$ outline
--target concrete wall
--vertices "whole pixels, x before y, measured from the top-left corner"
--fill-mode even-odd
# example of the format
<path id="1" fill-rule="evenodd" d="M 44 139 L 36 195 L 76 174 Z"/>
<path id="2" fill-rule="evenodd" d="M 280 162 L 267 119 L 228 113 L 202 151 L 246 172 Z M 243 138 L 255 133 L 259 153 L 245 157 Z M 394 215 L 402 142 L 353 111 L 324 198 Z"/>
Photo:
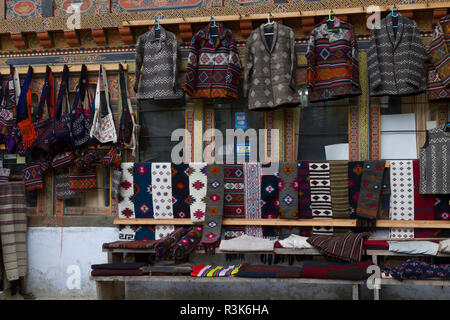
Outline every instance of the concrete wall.
<path id="1" fill-rule="evenodd" d="M 28 228 L 28 250 L 29 266 L 27 282 L 27 288 L 39 298 L 64 299 L 96 299 L 95 283 L 89 279 L 92 264 L 103 263 L 107 262 L 107 256 L 101 249 L 104 242 L 116 241 L 119 236 L 116 228 L 73 227 L 67 228 L 58 228 L 42 227 L 42 228 Z M 239 286 L 229 284 L 183 283 L 158 283 L 152 286 L 148 283 L 127 283 L 126 292 L 128 299 L 247 299 L 318 299 L 351 299 L 351 286 L 345 285 L 294 285 L 281 283 L 277 286 L 263 282 Z M 387 286 L 382 289 L 382 299 L 450 299 L 450 287 Z M 227 261 L 223 255 L 210 256 L 198 255 L 192 257 L 192 262 L 197 263 L 232 264 L 244 262 L 239 260 Z M 80 289 L 68 289 L 67 281 L 71 275 L 66 273 L 67 269 L 72 265 L 80 266 Z M 366 299 L 373 299 L 372 292 L 364 286 L 361 289 L 361 298 Z M 260 264 L 259 255 L 246 255 L 246 263 Z"/>

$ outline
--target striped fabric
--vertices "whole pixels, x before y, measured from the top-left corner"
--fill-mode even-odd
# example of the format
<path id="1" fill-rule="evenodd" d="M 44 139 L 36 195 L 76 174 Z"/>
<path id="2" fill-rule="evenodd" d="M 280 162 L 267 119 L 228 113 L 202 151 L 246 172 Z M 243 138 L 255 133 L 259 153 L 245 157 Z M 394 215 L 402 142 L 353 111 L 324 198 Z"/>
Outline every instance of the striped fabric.
<path id="1" fill-rule="evenodd" d="M 27 255 L 26 236 L 27 228 L 26 207 L 25 188 L 23 182 L 11 182 L 0 184 L 0 230 L 4 268 L 6 273 L 6 278 L 10 281 L 16 280 L 26 275 L 27 271 Z"/>
<path id="2" fill-rule="evenodd" d="M 202 264 L 193 267 L 193 270 L 191 274 L 192 277 L 226 277 L 234 275 L 237 273 L 242 265 L 241 264 L 233 265 L 225 267 L 224 266 L 220 266 L 206 265 Z"/>
<path id="3" fill-rule="evenodd" d="M 310 178 L 310 183 L 311 205 L 313 219 L 330 218 L 333 216 L 332 209 L 330 181 L 330 166 L 328 162 L 321 162 L 319 163 L 309 162 Z M 333 228 L 331 227 L 313 227 L 313 234 L 333 234 Z"/>
<path id="4" fill-rule="evenodd" d="M 331 193 L 332 204 L 333 218 L 349 219 L 349 207 L 348 192 L 349 188 L 348 177 L 348 162 L 340 161 L 331 161 L 330 164 L 330 171 Z"/>
<path id="5" fill-rule="evenodd" d="M 369 233 L 359 233 L 347 232 L 346 234 L 334 236 L 316 235 L 311 236 L 307 241 L 309 243 L 317 249 L 324 255 L 330 258 L 354 263 L 359 263 L 361 260 L 364 240 L 369 237 Z"/>
<path id="6" fill-rule="evenodd" d="M 244 175 L 245 179 L 244 188 L 245 196 L 244 200 L 245 206 L 245 219 L 261 219 L 261 178 L 262 170 L 261 163 L 244 163 Z M 262 238 L 263 234 L 262 227 L 260 226 L 245 226 L 245 233 L 250 236 Z"/>

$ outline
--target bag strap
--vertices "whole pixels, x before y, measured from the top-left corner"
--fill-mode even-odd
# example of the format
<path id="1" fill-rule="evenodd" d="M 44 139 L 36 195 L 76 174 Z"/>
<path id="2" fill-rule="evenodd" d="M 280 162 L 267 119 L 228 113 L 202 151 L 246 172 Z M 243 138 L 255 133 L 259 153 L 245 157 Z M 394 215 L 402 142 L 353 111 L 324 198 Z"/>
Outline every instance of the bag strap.
<path id="1" fill-rule="evenodd" d="M 48 119 L 51 119 L 54 115 L 55 110 L 54 101 L 54 91 L 53 74 L 51 69 L 48 65 L 46 68 L 46 74 L 42 91 L 36 115 L 36 121 L 42 121 L 44 116 L 43 109 L 44 104 L 46 104 L 48 113 Z"/>
<path id="2" fill-rule="evenodd" d="M 55 119 L 59 121 L 63 112 L 63 108 L 64 94 L 66 97 L 66 109 L 69 105 L 69 98 L 68 94 L 69 80 L 69 69 L 67 65 L 64 65 L 63 70 L 60 86 L 59 85 L 58 97 L 55 109 L 54 118 Z M 66 110 L 70 112 L 70 108 Z"/>
<path id="3" fill-rule="evenodd" d="M 81 70 L 79 81 L 77 87 L 75 96 L 71 110 L 71 114 L 77 114 L 75 113 L 79 110 L 80 103 L 82 108 L 85 96 L 87 83 L 87 68 L 85 64 L 83 64 Z"/>
<path id="4" fill-rule="evenodd" d="M 119 123 L 119 135 L 122 135 L 123 129 L 125 125 L 125 119 L 124 115 L 127 111 L 130 115 L 132 120 L 133 127 L 135 124 L 132 107 L 131 102 L 128 96 L 128 90 L 126 82 L 124 70 L 122 64 L 119 64 L 119 90 L 121 98 L 120 101 L 121 111 L 121 117 Z"/>
<path id="5" fill-rule="evenodd" d="M 103 66 L 102 63 L 100 66 L 97 84 L 95 99 L 95 113 L 100 112 L 101 112 L 101 84 L 103 83 L 105 94 L 107 109 L 108 114 L 112 114 L 111 107 L 110 109 L 109 91 L 108 87 L 106 71 Z"/>
<path id="6" fill-rule="evenodd" d="M 30 86 L 33 73 L 33 67 L 29 66 L 27 74 L 20 93 L 19 100 L 17 106 L 17 121 L 20 122 L 24 120 L 29 119 L 31 120 L 31 93 Z"/>

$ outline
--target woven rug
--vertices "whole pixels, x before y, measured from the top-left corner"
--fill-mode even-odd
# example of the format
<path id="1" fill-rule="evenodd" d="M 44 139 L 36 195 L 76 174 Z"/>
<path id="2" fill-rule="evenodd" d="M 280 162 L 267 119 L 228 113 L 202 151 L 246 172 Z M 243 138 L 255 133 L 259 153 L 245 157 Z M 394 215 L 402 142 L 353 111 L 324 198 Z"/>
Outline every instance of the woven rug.
<path id="1" fill-rule="evenodd" d="M 59 174 L 55 174 L 55 185 L 56 183 L 55 190 L 57 199 L 60 200 L 70 199 L 81 198 L 83 197 L 84 193 L 79 191 L 74 191 L 70 190 L 70 178 L 69 173 L 57 173 Z"/>
<path id="2" fill-rule="evenodd" d="M 264 169 L 270 167 L 270 164 L 262 164 L 261 189 L 261 215 L 263 219 L 274 219 L 278 218 L 279 212 L 278 213 L 279 199 L 279 182 L 278 171 L 274 174 L 266 174 Z M 264 238 L 277 239 L 280 235 L 280 228 L 276 227 L 265 227 L 265 225 L 262 229 Z"/>
<path id="3" fill-rule="evenodd" d="M 125 218 L 129 218 L 133 219 L 136 218 L 135 213 L 135 209 L 133 200 L 134 192 L 134 187 L 133 189 L 134 181 L 134 163 L 122 163 L 121 166 L 122 174 L 119 191 L 118 213 L 118 217 L 123 219 Z"/>
<path id="4" fill-rule="evenodd" d="M 207 179 L 207 163 L 189 163 L 189 182 L 190 198 L 190 202 L 191 222 L 203 222 L 205 218 L 206 206 Z"/>
<path id="5" fill-rule="evenodd" d="M 119 240 L 128 241 L 132 241 L 136 240 L 136 230 L 140 227 L 133 225 L 120 225 L 119 228 Z"/>
<path id="6" fill-rule="evenodd" d="M 134 163 L 134 178 L 133 182 L 134 186 L 134 198 L 135 218 L 153 218 L 154 216 L 153 208 L 152 191 L 152 186 L 151 163 Z"/>
<path id="7" fill-rule="evenodd" d="M 361 184 L 361 181 L 363 170 L 364 161 L 352 161 L 348 163 L 348 177 L 349 183 L 348 181 L 349 191 L 349 201 L 350 219 L 356 219 L 356 210 L 358 206 L 358 201 Z"/>
<path id="8" fill-rule="evenodd" d="M 357 219 L 361 219 L 376 220 L 379 212 L 385 166 L 385 161 L 376 160 L 374 161 L 365 161 L 361 181 L 361 185 L 356 213 Z"/>
<path id="9" fill-rule="evenodd" d="M 245 219 L 261 219 L 261 172 L 262 170 L 261 163 L 244 163 L 244 177 L 245 181 L 244 185 L 245 199 L 244 197 L 245 207 Z M 262 226 L 245 226 L 245 233 L 250 236 L 262 238 L 263 237 Z"/>
<path id="10" fill-rule="evenodd" d="M 3 261 L 3 265 L 6 275 L 8 281 L 16 280 L 26 275 L 28 263 L 27 256 L 27 228 L 26 205 L 25 188 L 23 182 L 9 182 L 0 184 L 0 229 Z"/>
<path id="11" fill-rule="evenodd" d="M 310 177 L 311 205 L 313 219 L 330 219 L 333 217 L 331 197 L 330 178 L 330 166 L 328 162 L 309 162 Z M 313 234 L 333 234 L 333 227 L 313 227 Z"/>
<path id="12" fill-rule="evenodd" d="M 149 240 L 157 240 L 156 237 L 155 226 L 142 225 L 137 227 L 135 233 L 135 239 L 136 241 Z"/>
<path id="13" fill-rule="evenodd" d="M 347 162 L 341 161 L 330 161 L 330 172 L 331 194 L 332 204 L 333 218 L 340 219 L 349 219 L 348 178 L 348 166 Z"/>
<path id="14" fill-rule="evenodd" d="M 224 164 L 224 218 L 245 218 L 244 189 L 244 172 L 242 164 Z M 245 226 L 224 226 L 224 233 L 225 239 L 228 239 L 243 235 L 245 232 Z"/>
<path id="15" fill-rule="evenodd" d="M 155 219 L 173 219 L 172 195 L 171 170 L 171 163 L 151 163 L 151 170 L 152 193 L 153 203 L 153 211 Z M 173 225 L 156 225 L 155 230 L 155 239 L 157 240 L 165 237 L 175 230 Z"/>
<path id="16" fill-rule="evenodd" d="M 298 194 L 299 216 L 300 219 L 312 219 L 311 200 L 310 180 L 309 163 L 304 161 L 300 161 L 302 162 L 298 162 Z M 300 227 L 300 236 L 311 236 L 312 227 Z"/>
<path id="17" fill-rule="evenodd" d="M 173 214 L 174 218 L 190 218 L 189 193 L 189 164 L 172 164 L 172 186 L 173 208 Z"/>
<path id="18" fill-rule="evenodd" d="M 223 164 L 208 164 L 207 169 L 207 186 L 206 209 L 205 221 L 203 227 L 203 233 L 201 243 L 204 244 L 210 244 L 215 243 L 220 240 L 222 227 L 224 195 L 224 169 Z"/>
<path id="19" fill-rule="evenodd" d="M 391 176 L 390 184 L 391 190 L 391 203 L 390 210 L 391 220 L 414 220 L 414 188 L 413 165 L 411 160 L 398 160 L 390 162 Z M 396 239 L 401 238 L 414 238 L 414 229 L 402 228 L 390 228 L 390 238 Z"/>
<path id="20" fill-rule="evenodd" d="M 191 252 L 196 249 L 197 245 L 201 242 L 202 236 L 203 226 L 195 226 L 189 230 L 175 245 L 173 251 L 173 255 L 176 262 L 184 262 L 188 257 Z"/>
<path id="21" fill-rule="evenodd" d="M 299 215 L 298 208 L 298 164 L 295 162 L 280 162 L 279 179 L 279 214 L 280 218 L 285 219 L 298 219 Z"/>

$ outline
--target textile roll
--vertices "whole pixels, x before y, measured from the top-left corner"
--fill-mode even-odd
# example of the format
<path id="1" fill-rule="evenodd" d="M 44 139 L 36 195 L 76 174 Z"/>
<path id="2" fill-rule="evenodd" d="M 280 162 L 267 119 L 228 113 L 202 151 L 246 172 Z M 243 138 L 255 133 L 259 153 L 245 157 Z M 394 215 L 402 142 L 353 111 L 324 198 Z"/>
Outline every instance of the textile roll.
<path id="1" fill-rule="evenodd" d="M 173 218 L 172 194 L 171 173 L 171 163 L 152 163 L 151 166 L 152 170 L 151 173 L 153 206 L 154 218 L 157 219 L 169 219 Z M 156 231 L 155 239 L 157 240 L 165 237 L 175 230 L 173 225 L 156 225 Z"/>
<path id="2" fill-rule="evenodd" d="M 178 241 L 187 233 L 192 230 L 192 227 L 179 227 L 172 232 L 164 238 L 159 239 L 154 246 L 155 248 L 156 258 L 160 260 L 165 259 L 170 260 L 173 256 L 173 252 L 170 251 Z"/>
<path id="3" fill-rule="evenodd" d="M 224 164 L 224 218 L 245 218 L 244 188 L 245 183 L 244 178 L 243 164 Z M 225 240 L 243 235 L 245 231 L 245 226 L 225 226 L 224 229 Z"/>
<path id="4" fill-rule="evenodd" d="M 331 193 L 332 204 L 333 218 L 342 219 L 349 219 L 349 211 L 348 188 L 348 167 L 347 162 L 341 161 L 330 161 L 330 171 Z"/>
<path id="5" fill-rule="evenodd" d="M 310 178 L 311 204 L 313 220 L 323 218 L 329 219 L 333 217 L 331 197 L 330 178 L 330 165 L 326 162 L 314 163 L 316 162 L 309 162 Z M 333 234 L 333 227 L 313 227 L 313 234 Z"/>
<path id="6" fill-rule="evenodd" d="M 202 238 L 202 234 L 203 228 L 202 226 L 195 226 L 188 231 L 175 245 L 173 251 L 174 258 L 176 262 L 187 260 L 188 256 L 197 246 L 200 242 Z"/>
<path id="7" fill-rule="evenodd" d="M 245 180 L 244 185 L 245 199 L 244 197 L 245 205 L 245 219 L 261 219 L 261 174 L 262 170 L 261 163 L 244 163 L 244 176 Z M 262 238 L 263 237 L 262 226 L 245 226 L 245 233 L 250 236 Z"/>
<path id="8" fill-rule="evenodd" d="M 349 183 L 348 181 L 349 191 L 349 197 L 350 215 L 350 219 L 356 219 L 356 211 L 358 206 L 358 202 L 361 185 L 361 180 L 363 171 L 364 161 L 352 161 L 348 163 L 348 175 Z"/>
<path id="9" fill-rule="evenodd" d="M 345 280 L 353 280 L 355 281 L 368 279 L 369 275 L 367 272 L 367 268 L 371 265 L 371 262 L 362 262 L 355 264 L 344 263 L 330 262 L 311 262 L 307 261 L 302 265 L 302 270 L 301 277 L 304 278 L 332 279 Z"/>
<path id="10" fill-rule="evenodd" d="M 411 160 L 390 161 L 391 177 L 390 182 L 391 194 L 390 216 L 391 220 L 414 220 L 414 188 L 413 165 Z M 414 238 L 414 229 L 396 228 L 390 228 L 390 238 Z"/>
<path id="11" fill-rule="evenodd" d="M 153 206 L 152 187 L 151 163 L 134 163 L 133 186 L 134 184 L 134 208 L 135 218 L 154 218 Z"/>
<path id="12" fill-rule="evenodd" d="M 201 243 L 204 244 L 213 244 L 220 240 L 221 234 L 223 213 L 224 195 L 224 168 L 222 164 L 207 164 L 207 185 L 206 208 L 205 220 L 203 227 L 203 233 Z"/>
<path id="13" fill-rule="evenodd" d="M 263 219 L 273 219 L 277 218 L 279 214 L 278 210 L 279 202 L 279 190 L 278 186 L 279 182 L 278 171 L 274 174 L 265 174 L 265 168 L 270 167 L 270 164 L 262 164 L 261 189 L 261 214 Z M 280 234 L 280 228 L 274 227 L 263 227 L 263 234 L 264 238 L 271 238 L 276 239 Z"/>
<path id="14" fill-rule="evenodd" d="M 26 203 L 24 182 L 10 182 L 0 184 L 0 229 L 4 271 L 6 272 L 6 278 L 10 281 L 16 280 L 26 275 L 28 262 L 27 259 L 27 246 L 26 242 L 27 230 Z"/>
<path id="15" fill-rule="evenodd" d="M 140 249 L 145 250 L 152 249 L 154 248 L 157 241 L 155 240 L 143 240 L 139 241 L 116 241 L 108 243 L 103 243 L 102 248 L 103 249 Z"/>
<path id="16" fill-rule="evenodd" d="M 192 271 L 191 276 L 194 277 L 226 277 L 231 276 L 237 274 L 241 266 L 241 264 L 234 265 L 228 266 L 217 266 L 201 264 L 202 265 L 197 265 L 192 268 Z"/>
<path id="17" fill-rule="evenodd" d="M 380 209 L 380 204 L 385 166 L 385 161 L 378 160 L 376 161 L 365 161 L 361 181 L 361 187 L 358 200 L 358 206 L 356 211 L 357 221 L 357 226 L 364 228 L 375 228 L 379 209 Z"/>
<path id="18" fill-rule="evenodd" d="M 173 212 L 174 218 L 190 218 L 189 193 L 189 164 L 172 164 L 172 185 L 173 207 Z"/>
<path id="19" fill-rule="evenodd" d="M 190 203 L 190 213 L 192 222 L 203 222 L 205 218 L 206 204 L 207 182 L 207 163 L 189 163 L 189 181 Z"/>

